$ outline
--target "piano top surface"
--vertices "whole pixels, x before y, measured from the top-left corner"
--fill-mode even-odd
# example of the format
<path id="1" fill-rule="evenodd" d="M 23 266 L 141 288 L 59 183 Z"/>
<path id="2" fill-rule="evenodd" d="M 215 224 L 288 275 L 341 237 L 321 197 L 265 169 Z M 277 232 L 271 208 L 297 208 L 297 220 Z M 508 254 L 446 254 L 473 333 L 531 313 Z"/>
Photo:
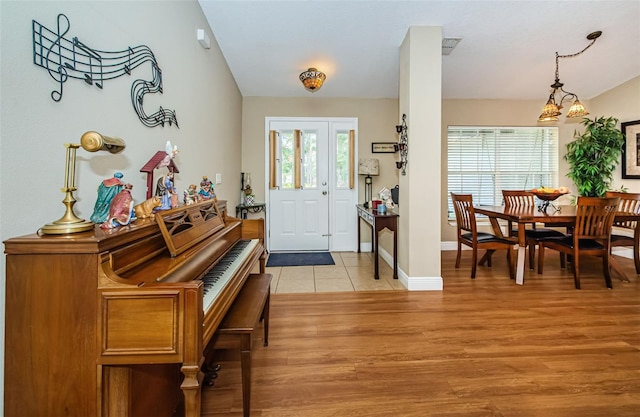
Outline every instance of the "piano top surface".
<path id="1" fill-rule="evenodd" d="M 11 238 L 4 241 L 5 249 L 5 254 L 23 253 L 99 253 L 112 250 L 150 236 L 160 233 L 159 227 L 154 218 L 138 219 L 129 225 L 111 229 L 102 229 L 96 224 L 93 230 L 84 232 L 62 235 L 47 235 L 36 233 Z M 220 200 L 217 205 L 221 209 L 226 206 L 226 201 Z"/>

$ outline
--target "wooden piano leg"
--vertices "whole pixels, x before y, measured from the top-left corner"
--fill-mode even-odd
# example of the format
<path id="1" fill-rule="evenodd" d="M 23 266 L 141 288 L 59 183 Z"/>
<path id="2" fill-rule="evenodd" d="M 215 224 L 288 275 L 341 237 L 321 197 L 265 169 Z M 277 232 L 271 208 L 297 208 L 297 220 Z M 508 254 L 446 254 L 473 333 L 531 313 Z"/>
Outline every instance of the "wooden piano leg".
<path id="1" fill-rule="evenodd" d="M 131 407 L 131 368 L 124 366 L 100 366 L 99 368 L 102 372 L 103 386 L 101 402 L 102 402 L 102 411 L 101 415 L 105 417 L 128 416 L 130 415 L 129 411 Z"/>
<path id="2" fill-rule="evenodd" d="M 201 413 L 201 383 L 205 375 L 201 371 L 199 365 L 185 365 L 181 367 L 181 371 L 184 376 L 184 379 L 181 385 L 181 389 L 184 395 L 185 409 L 185 417 L 200 417 Z"/>

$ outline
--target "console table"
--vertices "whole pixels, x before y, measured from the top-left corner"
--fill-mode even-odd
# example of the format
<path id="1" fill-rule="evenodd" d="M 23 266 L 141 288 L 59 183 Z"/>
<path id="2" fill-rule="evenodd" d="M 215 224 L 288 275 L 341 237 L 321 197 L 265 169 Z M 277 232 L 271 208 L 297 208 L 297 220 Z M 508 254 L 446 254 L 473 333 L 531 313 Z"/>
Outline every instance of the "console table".
<path id="1" fill-rule="evenodd" d="M 254 213 L 265 212 L 265 220 L 266 218 L 266 203 L 255 203 L 252 205 L 240 204 L 236 206 L 236 217 L 244 219 L 248 218 L 246 217 L 248 212 Z"/>
<path id="2" fill-rule="evenodd" d="M 379 279 L 378 241 L 378 236 L 379 232 L 386 228 L 393 232 L 393 239 L 394 243 L 393 254 L 393 278 L 398 279 L 397 266 L 397 249 L 398 219 L 399 215 L 393 211 L 387 210 L 387 213 L 380 213 L 376 210 L 366 208 L 362 205 L 357 205 L 358 225 L 357 231 L 358 235 L 358 254 L 360 250 L 361 223 L 360 219 L 364 220 L 372 229 L 372 251 L 374 254 L 374 263 L 375 267 L 374 274 L 374 279 Z"/>

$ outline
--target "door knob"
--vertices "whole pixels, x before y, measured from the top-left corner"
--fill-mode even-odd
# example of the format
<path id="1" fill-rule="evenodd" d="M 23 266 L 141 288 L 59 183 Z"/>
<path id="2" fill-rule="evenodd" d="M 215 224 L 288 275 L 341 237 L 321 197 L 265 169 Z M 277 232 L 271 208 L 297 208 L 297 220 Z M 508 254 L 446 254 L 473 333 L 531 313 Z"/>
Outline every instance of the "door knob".
<path id="1" fill-rule="evenodd" d="M 323 195 L 327 195 L 328 193 L 326 190 L 322 192 Z"/>

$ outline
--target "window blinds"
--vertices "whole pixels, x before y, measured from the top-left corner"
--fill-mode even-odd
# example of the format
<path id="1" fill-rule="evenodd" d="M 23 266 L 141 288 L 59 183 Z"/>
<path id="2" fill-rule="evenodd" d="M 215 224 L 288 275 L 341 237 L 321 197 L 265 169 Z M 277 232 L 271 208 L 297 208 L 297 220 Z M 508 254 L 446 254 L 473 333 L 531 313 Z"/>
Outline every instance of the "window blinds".
<path id="1" fill-rule="evenodd" d="M 473 127 L 449 126 L 448 131 L 448 218 L 455 218 L 449 192 L 473 194 L 474 205 L 502 205 L 502 189 L 515 190 L 537 188 L 541 186 L 556 187 L 558 182 L 558 127 Z"/>

